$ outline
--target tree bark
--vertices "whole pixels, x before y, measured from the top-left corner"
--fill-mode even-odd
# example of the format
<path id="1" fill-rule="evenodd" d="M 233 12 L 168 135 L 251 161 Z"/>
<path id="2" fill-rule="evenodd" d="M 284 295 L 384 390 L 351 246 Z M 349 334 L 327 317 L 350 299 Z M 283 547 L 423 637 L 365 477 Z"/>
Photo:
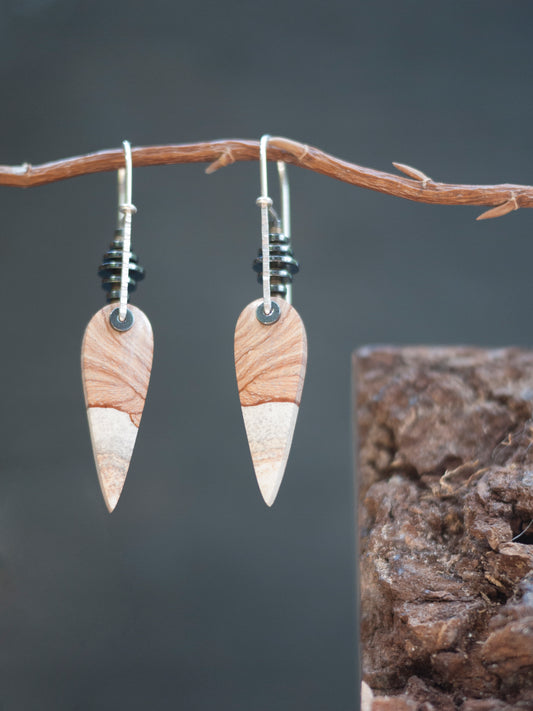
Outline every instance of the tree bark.
<path id="1" fill-rule="evenodd" d="M 354 355 L 358 449 L 362 656 L 363 678 L 372 691 L 366 689 L 363 708 L 374 711 L 389 709 L 487 711 L 533 709 L 533 351 L 462 348 L 363 348 Z"/>

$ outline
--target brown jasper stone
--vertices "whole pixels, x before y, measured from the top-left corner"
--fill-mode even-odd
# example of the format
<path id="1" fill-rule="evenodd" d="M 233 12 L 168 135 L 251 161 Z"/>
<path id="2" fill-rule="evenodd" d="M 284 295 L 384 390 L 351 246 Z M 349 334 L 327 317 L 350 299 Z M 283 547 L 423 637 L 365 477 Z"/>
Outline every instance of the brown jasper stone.
<path id="1" fill-rule="evenodd" d="M 256 317 L 256 309 L 262 302 L 261 298 L 247 305 L 240 315 L 236 326 L 234 347 L 235 363 L 240 401 L 243 407 L 259 405 L 268 402 L 289 402 L 300 405 L 307 359 L 307 342 L 305 328 L 297 311 L 283 299 L 274 300 L 280 308 L 281 313 L 278 321 L 268 325 L 261 323 Z"/>

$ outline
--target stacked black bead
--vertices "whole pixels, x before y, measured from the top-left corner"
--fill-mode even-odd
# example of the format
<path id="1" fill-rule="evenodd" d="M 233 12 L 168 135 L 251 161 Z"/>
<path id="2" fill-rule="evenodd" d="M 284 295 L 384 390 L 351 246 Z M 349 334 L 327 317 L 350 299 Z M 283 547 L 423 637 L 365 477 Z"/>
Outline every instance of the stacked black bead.
<path id="1" fill-rule="evenodd" d="M 118 228 L 115 232 L 115 238 L 108 249 L 98 270 L 98 274 L 102 280 L 102 287 L 107 293 L 107 301 L 111 302 L 120 300 L 120 288 L 122 267 L 123 247 L 123 230 Z M 143 267 L 139 265 L 137 256 L 132 252 L 130 256 L 129 269 L 128 294 L 135 290 L 137 282 L 143 279 L 145 275 Z"/>
<path id="2" fill-rule="evenodd" d="M 269 234 L 269 251 L 271 295 L 285 297 L 287 293 L 287 285 L 292 283 L 293 277 L 299 270 L 299 265 L 297 261 L 294 257 L 289 237 L 279 231 L 274 227 Z M 253 263 L 253 269 L 258 275 L 258 283 L 262 282 L 263 267 L 262 256 L 262 249 L 260 248 L 257 256 Z"/>

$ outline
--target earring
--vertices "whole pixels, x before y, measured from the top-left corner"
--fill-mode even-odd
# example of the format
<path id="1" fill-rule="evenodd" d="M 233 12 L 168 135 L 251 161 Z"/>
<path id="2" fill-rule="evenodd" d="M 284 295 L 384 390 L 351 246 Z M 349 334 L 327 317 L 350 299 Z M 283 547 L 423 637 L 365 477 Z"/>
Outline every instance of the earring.
<path id="1" fill-rule="evenodd" d="M 258 281 L 263 283 L 263 298 L 250 303 L 239 316 L 235 332 L 234 352 L 238 389 L 245 427 L 256 477 L 262 495 L 267 505 L 271 507 L 276 497 L 285 471 L 299 408 L 307 361 L 307 341 L 304 325 L 298 313 L 291 305 L 292 278 L 299 268 L 290 245 L 290 209 L 289 188 L 285 163 L 278 162 L 282 203 L 282 221 L 277 215 L 268 196 L 267 173 L 267 147 L 270 136 L 264 135 L 260 142 L 261 196 L 256 200 L 261 209 L 262 246 L 254 263 L 254 270 L 258 272 Z"/>
<path id="2" fill-rule="evenodd" d="M 82 346 L 81 362 L 84 393 L 93 450 L 101 490 L 109 512 L 113 511 L 121 494 L 129 466 L 144 406 L 151 372 L 153 353 L 153 334 L 149 320 L 141 310 L 128 304 L 128 292 L 135 290 L 136 282 L 144 277 L 144 271 L 131 251 L 131 221 L 136 209 L 132 202 L 132 161 L 130 143 L 124 140 L 125 167 L 118 170 L 119 198 L 119 217 L 115 237 L 98 271 L 109 303 L 94 315 L 86 329 Z"/>

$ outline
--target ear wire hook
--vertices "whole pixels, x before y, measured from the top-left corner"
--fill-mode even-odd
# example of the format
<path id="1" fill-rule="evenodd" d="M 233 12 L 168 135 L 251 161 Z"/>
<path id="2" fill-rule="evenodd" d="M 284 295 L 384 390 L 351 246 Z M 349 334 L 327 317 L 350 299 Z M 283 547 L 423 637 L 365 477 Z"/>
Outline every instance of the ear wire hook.
<path id="1" fill-rule="evenodd" d="M 277 161 L 277 165 L 280 185 L 282 212 L 282 220 L 281 218 L 283 233 L 291 240 L 290 197 L 290 189 L 286 165 L 283 161 Z"/>
<path id="2" fill-rule="evenodd" d="M 272 199 L 268 196 L 267 153 L 268 140 L 270 139 L 270 135 L 266 134 L 260 138 L 260 179 L 261 195 L 255 202 L 261 207 L 262 260 L 263 306 L 263 317 L 268 318 L 272 312 L 272 304 L 270 286 L 270 257 L 269 234 L 269 210 L 272 206 Z"/>
<path id="3" fill-rule="evenodd" d="M 262 261 L 263 305 L 258 310 L 258 318 L 264 323 L 274 323 L 279 317 L 279 310 L 276 303 L 272 303 L 271 295 L 270 222 L 269 217 L 270 213 L 279 224 L 279 219 L 272 207 L 273 202 L 268 193 L 268 172 L 267 149 L 270 135 L 266 134 L 261 137 L 260 144 L 260 177 L 261 195 L 256 202 L 261 208 Z M 282 231 L 290 245 L 291 232 L 290 219 L 290 189 L 286 165 L 283 161 L 277 161 L 278 174 L 279 178 L 282 210 L 281 225 Z M 286 287 L 285 299 L 290 305 L 292 301 L 292 287 L 290 283 Z"/>
<path id="4" fill-rule="evenodd" d="M 117 171 L 118 204 L 117 225 L 117 229 L 119 230 L 123 228 L 124 219 L 124 215 L 121 209 L 121 206 L 126 203 L 126 172 L 125 168 L 119 168 Z"/>
<path id="5" fill-rule="evenodd" d="M 137 211 L 135 205 L 132 204 L 132 166 L 131 145 L 126 139 L 123 143 L 125 162 L 125 168 L 119 169 L 118 177 L 119 185 L 119 215 L 122 215 L 123 224 L 123 247 L 121 277 L 120 288 L 120 298 L 118 318 L 118 322 L 119 330 L 124 330 L 130 319 L 127 319 L 128 311 L 127 305 L 128 303 L 129 273 L 131 252 L 131 229 L 132 215 Z M 129 327 L 133 324 L 132 318 Z"/>
<path id="6" fill-rule="evenodd" d="M 290 246 L 291 243 L 291 224 L 290 201 L 290 187 L 286 168 L 286 164 L 282 161 L 277 161 L 277 166 L 280 186 L 281 200 L 281 221 L 282 231 L 287 238 Z M 285 300 L 292 305 L 292 281 L 286 285 L 286 291 Z"/>

